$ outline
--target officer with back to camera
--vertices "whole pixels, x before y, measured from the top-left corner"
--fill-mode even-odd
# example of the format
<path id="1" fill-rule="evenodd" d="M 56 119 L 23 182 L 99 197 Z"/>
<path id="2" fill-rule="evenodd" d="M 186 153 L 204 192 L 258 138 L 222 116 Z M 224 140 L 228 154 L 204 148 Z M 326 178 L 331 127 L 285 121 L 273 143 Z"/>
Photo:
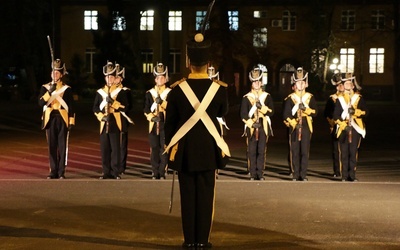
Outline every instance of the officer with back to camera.
<path id="1" fill-rule="evenodd" d="M 226 115 L 228 111 L 228 104 L 226 88 L 226 84 L 217 80 L 211 80 L 207 73 L 207 65 L 210 59 L 211 42 L 205 39 L 200 32 L 191 40 L 187 42 L 187 53 L 190 72 L 187 79 L 183 79 L 171 85 L 172 89 L 168 97 L 165 127 L 167 145 L 166 150 L 169 154 L 169 168 L 178 172 L 180 194 L 181 198 L 181 213 L 184 238 L 183 248 L 200 249 L 211 248 L 210 233 L 213 220 L 216 176 L 216 170 L 224 167 L 230 154 L 228 146 L 221 135 L 221 128 L 217 119 Z"/>

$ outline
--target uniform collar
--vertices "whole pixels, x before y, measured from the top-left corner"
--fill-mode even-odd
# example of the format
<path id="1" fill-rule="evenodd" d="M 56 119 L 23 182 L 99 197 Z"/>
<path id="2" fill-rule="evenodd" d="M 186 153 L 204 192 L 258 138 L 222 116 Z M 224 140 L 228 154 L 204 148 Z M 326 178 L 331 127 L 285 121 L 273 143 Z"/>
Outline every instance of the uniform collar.
<path id="1" fill-rule="evenodd" d="M 188 79 L 202 79 L 206 78 L 208 79 L 209 77 L 207 73 L 191 73 L 188 75 Z"/>
<path id="2" fill-rule="evenodd" d="M 304 95 L 306 92 L 305 90 L 301 91 L 296 90 L 294 93 L 298 96 Z"/>
<path id="3" fill-rule="evenodd" d="M 253 89 L 250 91 L 254 94 L 258 95 L 262 94 L 263 90 L 262 92 L 262 89 L 257 90 L 259 91 Z"/>

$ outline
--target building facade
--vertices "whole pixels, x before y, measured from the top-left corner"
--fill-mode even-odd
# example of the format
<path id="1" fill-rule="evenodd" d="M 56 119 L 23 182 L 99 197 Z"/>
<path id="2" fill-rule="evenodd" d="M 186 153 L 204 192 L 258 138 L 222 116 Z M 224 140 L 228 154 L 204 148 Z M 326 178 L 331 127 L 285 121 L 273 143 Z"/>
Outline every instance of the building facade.
<path id="1" fill-rule="evenodd" d="M 314 93 L 319 100 L 323 101 L 333 90 L 329 80 L 334 70 L 339 68 L 343 72 L 353 72 L 363 88 L 362 93 L 367 99 L 374 100 L 391 101 L 396 99 L 398 84 L 395 78 L 398 69 L 396 36 L 398 38 L 398 9 L 392 1 L 340 1 L 249 1 L 215 1 L 208 23 L 203 22 L 210 1 L 199 0 L 155 1 L 130 0 L 122 1 L 101 1 L 89 0 L 83 1 L 61 0 L 59 8 L 59 44 L 62 58 L 69 64 L 76 58 L 81 58 L 88 83 L 93 84 L 101 78 L 95 78 L 107 60 L 116 60 L 127 67 L 127 81 L 135 88 L 142 90 L 147 89 L 149 84 L 153 84 L 152 67 L 158 62 L 162 62 L 168 66 L 171 83 L 187 75 L 185 45 L 186 41 L 204 27 L 206 37 L 212 40 L 214 45 L 213 57 L 211 63 L 220 73 L 221 79 L 229 84 L 231 101 L 239 100 L 249 89 L 248 73 L 254 65 L 261 64 L 267 76 L 267 90 L 275 95 L 277 100 L 284 97 L 291 91 L 290 76 L 297 67 L 302 67 L 310 73 L 310 92 Z"/>

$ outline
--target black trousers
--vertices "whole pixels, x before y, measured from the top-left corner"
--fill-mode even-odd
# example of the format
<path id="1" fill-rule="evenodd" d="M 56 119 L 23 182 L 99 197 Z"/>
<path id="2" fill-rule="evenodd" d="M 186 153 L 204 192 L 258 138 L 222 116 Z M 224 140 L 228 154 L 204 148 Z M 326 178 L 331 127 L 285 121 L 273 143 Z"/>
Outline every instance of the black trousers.
<path id="1" fill-rule="evenodd" d="M 290 153 L 290 160 L 293 167 L 293 179 L 305 179 L 307 176 L 308 163 L 311 137 L 311 133 L 308 127 L 303 127 L 302 132 L 301 141 L 298 140 L 297 128 L 296 132 L 290 133 L 289 137 Z"/>
<path id="2" fill-rule="evenodd" d="M 102 160 L 103 175 L 108 178 L 114 178 L 118 176 L 120 172 L 120 132 L 112 132 L 106 133 L 104 130 L 100 136 L 100 140 Z"/>
<path id="3" fill-rule="evenodd" d="M 250 176 L 253 178 L 258 178 L 258 179 L 263 177 L 263 172 L 265 168 L 266 158 L 267 142 L 268 138 L 265 133 L 264 129 L 260 128 L 258 132 L 258 139 L 257 141 L 255 135 L 255 131 L 254 129 L 253 135 L 249 138 L 247 139 L 248 149 L 248 154 L 249 168 Z M 249 130 L 247 134 L 250 134 Z"/>
<path id="4" fill-rule="evenodd" d="M 50 116 L 50 119 L 46 129 L 46 134 L 48 145 L 49 156 L 50 170 L 50 176 L 53 178 L 58 178 L 65 174 L 66 147 L 66 141 L 68 129 L 62 117 L 58 111 L 53 111 Z"/>
<path id="5" fill-rule="evenodd" d="M 120 136 L 121 136 L 120 140 L 121 144 L 121 149 L 120 147 L 121 155 L 121 160 L 119 173 L 123 173 L 126 169 L 127 160 L 128 150 L 128 132 L 121 132 Z"/>
<path id="6" fill-rule="evenodd" d="M 165 133 L 164 129 L 163 122 L 160 122 L 159 129 L 159 133 L 157 136 L 157 131 L 156 124 L 154 124 L 153 129 L 149 135 L 149 139 L 151 150 L 151 154 L 150 159 L 152 167 L 153 176 L 158 177 L 156 178 L 165 176 L 165 169 L 167 164 L 168 156 L 167 154 L 163 154 L 164 150 L 165 138 Z"/>
<path id="7" fill-rule="evenodd" d="M 333 171 L 334 175 L 339 176 L 341 176 L 341 172 L 342 172 L 341 168 L 340 151 L 339 146 L 339 142 L 336 135 L 336 131 L 334 129 L 331 133 L 332 147 L 332 153 Z"/>
<path id="8" fill-rule="evenodd" d="M 179 179 L 181 202 L 181 210 L 183 233 L 185 242 L 189 244 L 196 243 L 208 243 L 213 219 L 214 201 L 214 194 L 216 174 L 216 170 L 209 170 L 207 171 L 185 173 L 181 172 L 178 173 Z"/>
<path id="9" fill-rule="evenodd" d="M 361 135 L 352 127 L 352 141 L 353 142 L 349 143 L 348 138 L 348 133 L 345 131 L 343 131 L 339 138 L 340 153 L 341 157 L 342 169 L 342 179 L 351 180 L 356 179 L 356 170 L 358 158 L 358 149 L 360 145 L 361 141 Z"/>

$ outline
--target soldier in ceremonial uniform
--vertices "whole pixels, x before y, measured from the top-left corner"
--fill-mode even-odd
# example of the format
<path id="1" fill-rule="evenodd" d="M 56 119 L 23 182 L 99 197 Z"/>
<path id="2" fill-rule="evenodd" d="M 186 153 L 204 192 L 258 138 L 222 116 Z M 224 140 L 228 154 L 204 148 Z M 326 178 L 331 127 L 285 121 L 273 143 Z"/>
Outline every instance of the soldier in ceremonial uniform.
<path id="1" fill-rule="evenodd" d="M 318 108 L 314 96 L 310 93 L 305 91 L 308 86 L 308 73 L 300 67 L 293 73 L 292 82 L 294 88 L 294 92 L 290 94 L 284 99 L 283 118 L 285 124 L 289 130 L 289 136 L 290 160 L 293 174 L 292 181 L 308 181 L 307 174 L 310 145 L 313 130 L 312 123 L 312 117 L 317 116 Z"/>
<path id="2" fill-rule="evenodd" d="M 167 106 L 167 97 L 171 89 L 165 86 L 168 81 L 168 68 L 161 63 L 158 63 L 154 68 L 153 73 L 155 77 L 155 86 L 146 92 L 144 106 L 144 114 L 149 122 L 149 139 L 151 151 L 152 179 L 165 179 L 167 163 L 167 155 L 162 153 L 164 152 L 165 138 L 164 124 L 165 120 L 165 110 Z"/>
<path id="3" fill-rule="evenodd" d="M 75 123 L 75 115 L 73 111 L 73 96 L 71 88 L 62 81 L 62 77 L 67 73 L 65 65 L 60 59 L 56 59 L 52 64 L 52 70 L 51 77 L 53 81 L 49 83 L 42 85 L 39 94 L 39 105 L 43 108 L 42 123 L 42 129 L 46 129 L 46 136 L 48 144 L 49 153 L 50 173 L 46 179 L 65 179 L 65 173 L 68 145 L 68 132 Z"/>
<path id="4" fill-rule="evenodd" d="M 121 112 L 125 112 L 125 108 L 127 105 L 127 99 L 125 94 L 121 87 L 115 84 L 115 80 L 117 73 L 117 67 L 112 62 L 108 62 L 103 68 L 103 73 L 105 77 L 105 86 L 97 90 L 93 107 L 93 111 L 100 123 L 100 142 L 103 173 L 100 179 L 120 179 L 120 158 L 121 154 L 120 139 L 120 134 L 122 130 L 122 116 Z"/>
<path id="5" fill-rule="evenodd" d="M 240 114 L 241 118 L 245 125 L 245 130 L 244 134 L 246 137 L 248 164 L 248 169 L 250 173 L 250 180 L 264 180 L 264 174 L 263 172 L 265 168 L 268 137 L 273 135 L 270 118 L 274 113 L 274 109 L 273 100 L 270 94 L 261 89 L 263 73 L 261 69 L 255 66 L 249 73 L 249 78 L 252 83 L 252 88 L 250 92 L 244 95 L 241 103 Z"/>
<path id="6" fill-rule="evenodd" d="M 339 147 L 338 141 L 336 135 L 336 126 L 335 122 L 333 118 L 333 113 L 338 97 L 343 94 L 344 88 L 343 83 L 341 80 L 341 74 L 335 73 L 332 77 L 331 81 L 332 85 L 336 86 L 336 93 L 332 94 L 327 101 L 325 107 L 324 112 L 324 116 L 327 120 L 329 125 L 332 144 L 332 150 L 333 172 L 333 177 L 341 177 L 341 165 Z"/>
<path id="7" fill-rule="evenodd" d="M 224 167 L 230 154 L 228 146 L 221 135 L 221 128 L 216 117 L 223 117 L 228 113 L 227 84 L 217 80 L 211 80 L 207 73 L 207 63 L 209 62 L 211 42 L 205 39 L 200 32 L 191 40 L 187 42 L 187 61 L 191 72 L 187 79 L 183 79 L 173 84 L 168 99 L 165 128 L 167 145 L 166 150 L 169 154 L 169 168 L 177 171 L 179 180 L 181 201 L 181 211 L 184 240 L 183 247 L 191 249 L 203 249 L 212 247 L 209 238 L 213 219 L 216 175 L 216 170 Z"/>
<path id="8" fill-rule="evenodd" d="M 358 150 L 361 143 L 361 139 L 365 137 L 366 131 L 363 118 L 367 116 L 369 112 L 365 101 L 361 94 L 357 92 L 361 89 L 352 73 L 345 73 L 341 80 L 344 86 L 344 93 L 338 97 L 334 108 L 333 117 L 337 126 L 336 130 L 336 135 L 338 139 L 341 158 L 342 170 L 342 181 L 359 181 L 356 177 L 356 170 L 358 158 Z M 356 91 L 354 89 L 356 86 Z"/>
<path id="9" fill-rule="evenodd" d="M 122 82 L 125 78 L 125 68 L 122 68 L 119 64 L 115 64 L 117 69 L 115 80 L 115 84 L 118 88 L 120 87 L 126 96 L 127 104 L 124 111 L 120 111 L 121 115 L 122 123 L 121 136 L 121 158 L 120 171 L 120 175 L 124 174 L 126 169 L 128 150 L 128 133 L 130 124 L 134 124 L 133 120 L 129 117 L 129 113 L 133 107 L 133 103 L 131 89 L 125 86 L 123 86 Z"/>
<path id="10" fill-rule="evenodd" d="M 225 117 L 217 117 L 217 119 L 221 127 L 221 133 L 222 136 L 226 136 L 229 129 L 226 122 Z M 219 80 L 219 72 L 216 72 L 216 70 L 213 66 L 209 66 L 207 72 L 208 75 L 211 80 Z"/>

